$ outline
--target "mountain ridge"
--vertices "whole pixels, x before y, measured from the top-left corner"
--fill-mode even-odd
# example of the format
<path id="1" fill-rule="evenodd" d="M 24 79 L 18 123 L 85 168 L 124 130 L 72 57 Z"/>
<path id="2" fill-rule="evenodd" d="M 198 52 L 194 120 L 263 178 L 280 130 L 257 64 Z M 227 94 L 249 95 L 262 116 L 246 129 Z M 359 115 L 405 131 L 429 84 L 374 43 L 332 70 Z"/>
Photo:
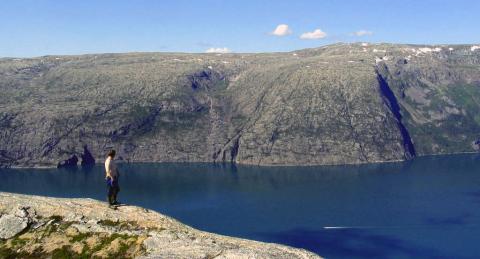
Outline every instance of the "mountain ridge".
<path id="1" fill-rule="evenodd" d="M 183 52 L 151 51 L 137 51 L 115 52 L 92 52 L 73 54 L 48 54 L 36 56 L 8 56 L 0 57 L 0 60 L 25 59 L 33 59 L 54 57 L 76 57 L 102 55 L 117 55 L 140 54 L 166 54 L 183 55 L 181 54 L 190 55 L 213 55 L 220 54 L 224 55 L 267 54 L 275 54 L 292 53 L 304 50 L 313 50 L 322 48 L 335 46 L 356 45 L 366 44 L 371 45 L 384 45 L 399 46 L 422 47 L 455 47 L 480 46 L 480 43 L 456 43 L 450 44 L 446 43 L 432 44 L 410 43 L 373 42 L 363 41 L 358 41 L 354 42 L 340 42 L 328 44 L 316 47 L 305 48 L 285 51 L 253 52 L 228 52 L 224 53 L 220 52 Z"/>
<path id="2" fill-rule="evenodd" d="M 475 111 L 479 108 L 480 78 L 480 45 L 432 45 L 352 43 L 328 45 L 317 48 L 278 53 L 235 53 L 221 54 L 157 53 L 91 54 L 76 56 L 48 56 L 24 59 L 0 59 L 0 88 L 5 94 L 0 100 L 0 165 L 5 166 L 40 166 L 69 165 L 65 160 L 91 153 L 96 160 L 102 159 L 107 149 L 116 148 L 122 160 L 136 162 L 226 162 L 266 165 L 302 165 L 349 164 L 405 160 L 420 155 L 469 152 L 477 152 L 480 129 L 480 120 Z"/>

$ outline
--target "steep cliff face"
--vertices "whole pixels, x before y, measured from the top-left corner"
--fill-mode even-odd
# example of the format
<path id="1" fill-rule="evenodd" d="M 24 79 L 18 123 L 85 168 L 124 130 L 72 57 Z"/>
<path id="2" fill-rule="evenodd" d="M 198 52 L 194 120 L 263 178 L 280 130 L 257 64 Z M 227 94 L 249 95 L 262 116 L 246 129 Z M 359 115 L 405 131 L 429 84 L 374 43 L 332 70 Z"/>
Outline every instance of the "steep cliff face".
<path id="1" fill-rule="evenodd" d="M 0 165 L 5 166 L 53 166 L 76 155 L 85 165 L 102 158 L 108 149 L 115 148 L 121 159 L 129 161 L 175 161 L 234 162 L 256 164 L 297 164 L 301 165 L 357 163 L 409 159 L 418 155 L 477 151 L 480 128 L 480 118 L 477 112 L 480 107 L 480 49 L 465 45 L 431 46 L 381 44 L 337 44 L 318 48 L 285 53 L 251 54 L 190 54 L 146 53 L 87 55 L 77 56 L 50 56 L 28 59 L 0 59 Z"/>
<path id="2" fill-rule="evenodd" d="M 478 150 L 478 144 L 474 144 L 480 137 L 480 118 L 477 111 L 480 107 L 480 51 L 472 46 L 446 46 L 442 47 L 419 48 L 414 51 L 410 48 L 411 55 L 402 58 L 397 52 L 392 53 L 391 60 L 380 63 L 380 73 L 397 97 L 404 117 L 404 124 L 408 128 L 418 155 L 464 152 L 470 152 Z"/>

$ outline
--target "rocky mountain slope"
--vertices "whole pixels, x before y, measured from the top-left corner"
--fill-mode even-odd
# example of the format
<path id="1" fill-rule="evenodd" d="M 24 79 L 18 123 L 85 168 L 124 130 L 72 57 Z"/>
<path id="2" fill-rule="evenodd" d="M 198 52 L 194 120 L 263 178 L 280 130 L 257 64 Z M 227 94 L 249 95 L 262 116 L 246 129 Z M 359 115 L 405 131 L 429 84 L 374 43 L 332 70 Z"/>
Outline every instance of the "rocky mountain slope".
<path id="1" fill-rule="evenodd" d="M 0 58 L 0 162 L 4 166 L 54 166 L 68 158 L 67 164 L 77 163 L 89 164 L 103 158 L 107 149 L 116 148 L 121 159 L 128 161 L 175 161 L 232 162 L 254 164 L 295 164 L 302 165 L 360 163 L 409 159 L 419 155 L 465 152 L 474 152 L 478 149 L 480 130 L 480 46 L 466 45 L 441 45 L 433 46 L 355 43 L 351 44 L 338 44 L 286 53 L 238 54 L 131 53 L 70 56 L 48 56 L 24 59 Z"/>
<path id="2" fill-rule="evenodd" d="M 110 209 L 103 203 L 88 199 L 67 199 L 51 198 L 4 193 L 0 193 L 0 258 L 131 258 L 135 257 L 146 258 L 305 258 L 320 258 L 314 254 L 301 249 L 296 249 L 281 245 L 258 242 L 212 234 L 196 230 L 155 212 L 132 206 L 122 206 L 115 210 Z"/>

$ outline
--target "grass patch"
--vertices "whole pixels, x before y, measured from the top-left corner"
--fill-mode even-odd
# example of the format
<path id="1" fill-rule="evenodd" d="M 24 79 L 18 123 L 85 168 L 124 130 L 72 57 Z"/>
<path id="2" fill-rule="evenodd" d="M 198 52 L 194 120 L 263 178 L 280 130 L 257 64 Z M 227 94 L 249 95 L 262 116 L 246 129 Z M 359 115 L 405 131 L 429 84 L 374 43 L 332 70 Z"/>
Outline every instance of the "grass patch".
<path id="1" fill-rule="evenodd" d="M 65 230 L 73 224 L 75 222 L 65 222 L 61 224 L 60 223 L 59 228 L 61 230 Z"/>
<path id="2" fill-rule="evenodd" d="M 114 258 L 124 258 L 125 254 L 128 250 L 131 244 L 125 244 L 125 242 L 129 237 L 128 235 L 115 233 L 112 235 L 101 240 L 100 243 L 95 246 L 92 250 L 88 251 L 84 249 L 86 251 L 82 251 L 82 254 L 88 254 L 92 255 L 101 250 L 105 248 L 114 241 L 114 240 L 119 239 L 124 242 L 121 242 L 121 246 L 119 250 L 116 254 L 111 257 Z M 120 254 L 121 251 L 124 254 Z M 127 247 L 122 247 L 125 245 Z"/>
<path id="3" fill-rule="evenodd" d="M 101 220 L 97 223 L 100 225 L 111 227 L 115 227 L 119 229 L 120 230 L 127 230 L 136 229 L 138 228 L 138 224 L 136 222 L 132 221 L 125 221 L 121 222 L 119 221 L 105 220 Z"/>
<path id="4" fill-rule="evenodd" d="M 100 243 L 95 246 L 92 250 L 92 254 L 96 252 L 101 250 L 113 241 L 118 238 L 127 239 L 128 237 L 128 235 L 124 235 L 115 233 L 112 235 L 101 240 Z"/>
<path id="5" fill-rule="evenodd" d="M 70 240 L 70 242 L 74 243 L 76 242 L 80 242 L 87 239 L 88 238 L 92 236 L 92 233 L 81 233 L 77 235 L 72 237 Z"/>
<path id="6" fill-rule="evenodd" d="M 71 245 L 65 245 L 60 248 L 53 250 L 51 254 L 44 254 L 41 250 L 37 250 L 32 254 L 28 254 L 24 252 L 18 253 L 13 249 L 0 246 L 0 258 L 41 258 L 64 259 L 81 259 L 96 258 L 94 254 L 104 249 L 108 249 L 112 242 L 118 239 L 120 245 L 117 251 L 111 252 L 107 256 L 107 258 L 131 258 L 133 255 L 129 253 L 135 244 L 138 238 L 137 236 L 132 236 L 115 233 L 111 235 L 100 239 L 98 244 L 91 249 L 85 244 L 80 254 L 74 251 L 73 250 Z M 83 241 L 94 234 L 88 233 L 85 234 L 80 234 L 74 237 L 70 240 L 72 243 Z"/>
<path id="7" fill-rule="evenodd" d="M 107 220 L 102 220 L 98 221 L 98 224 L 105 226 L 115 227 L 116 226 L 117 226 L 121 224 L 117 221 L 114 221 L 106 219 Z"/>
<path id="8" fill-rule="evenodd" d="M 35 249 L 31 254 L 29 254 L 25 252 L 17 252 L 16 250 L 2 246 L 0 246 L 0 258 L 5 259 L 15 259 L 19 258 L 26 259 L 30 259 L 45 258 L 46 254 L 39 248 Z"/>
<path id="9" fill-rule="evenodd" d="M 23 246 L 29 241 L 28 239 L 18 238 L 18 237 L 11 240 L 11 245 L 12 247 Z"/>
<path id="10" fill-rule="evenodd" d="M 112 258 L 125 258 L 127 257 L 127 253 L 131 246 L 134 242 L 135 241 L 128 241 L 124 240 L 126 241 L 121 242 L 120 246 L 117 252 L 113 254 L 109 255 Z"/>
<path id="11" fill-rule="evenodd" d="M 7 248 L 2 245 L 1 247 L 0 245 L 0 258 L 8 259 L 12 258 L 17 258 L 17 254 L 13 249 L 9 248 Z"/>
<path id="12" fill-rule="evenodd" d="M 54 259 L 63 259 L 78 258 L 78 254 L 77 254 L 71 250 L 71 246 L 67 245 L 65 245 L 61 247 L 63 248 L 55 249 L 52 253 L 51 258 Z"/>

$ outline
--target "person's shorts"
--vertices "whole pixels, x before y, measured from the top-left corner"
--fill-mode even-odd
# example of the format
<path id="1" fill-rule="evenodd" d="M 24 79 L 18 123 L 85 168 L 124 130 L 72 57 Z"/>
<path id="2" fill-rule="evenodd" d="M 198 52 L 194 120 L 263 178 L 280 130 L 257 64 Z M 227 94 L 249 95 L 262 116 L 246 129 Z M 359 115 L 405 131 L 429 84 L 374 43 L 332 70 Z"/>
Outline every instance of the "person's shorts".
<path id="1" fill-rule="evenodd" d="M 109 187 L 118 187 L 118 180 L 114 180 L 110 178 L 108 178 L 107 177 L 106 182 Z"/>

